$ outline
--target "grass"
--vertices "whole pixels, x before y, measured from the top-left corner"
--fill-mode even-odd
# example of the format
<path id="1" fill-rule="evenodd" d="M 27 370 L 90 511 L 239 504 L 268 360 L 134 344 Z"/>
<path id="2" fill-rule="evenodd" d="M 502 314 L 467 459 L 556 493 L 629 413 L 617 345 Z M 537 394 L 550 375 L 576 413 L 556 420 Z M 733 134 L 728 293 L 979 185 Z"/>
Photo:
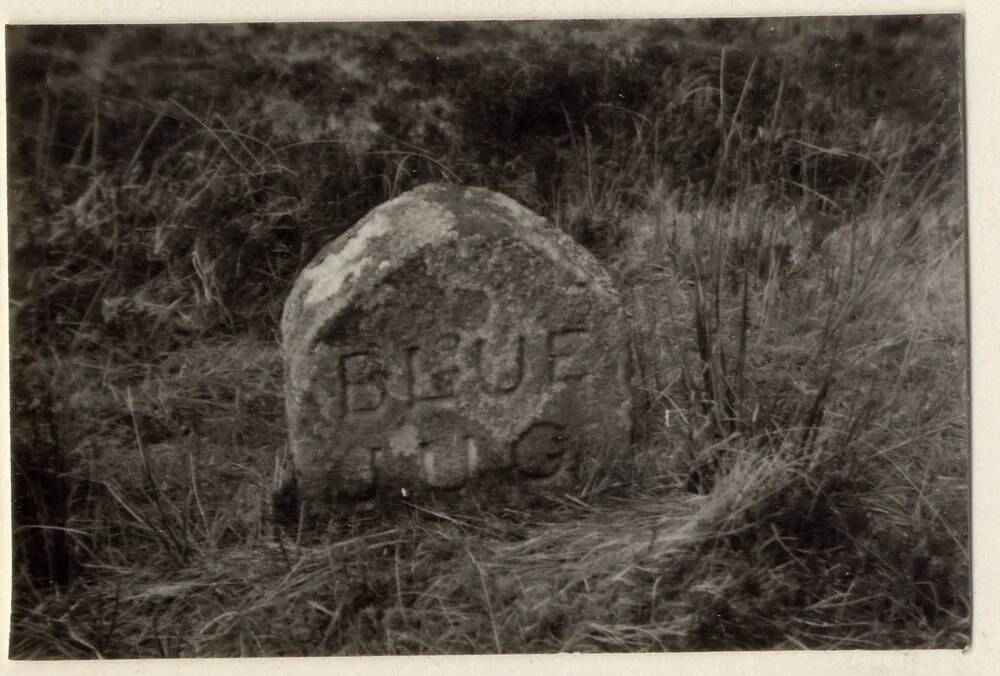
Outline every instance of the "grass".
<path id="1" fill-rule="evenodd" d="M 412 25 L 272 28 L 13 29 L 10 200 L 15 569 L 11 654 L 15 659 L 822 648 L 961 647 L 970 637 L 966 299 L 958 24 L 944 16 L 917 20 L 881 19 L 606 23 L 547 24 Z M 326 532 L 275 523 L 273 503 L 287 464 L 277 323 L 285 293 L 312 253 L 374 205 L 428 179 L 496 188 L 537 209 L 589 247 L 613 274 L 625 300 L 639 386 L 635 444 L 587 460 L 576 491 L 550 496 L 515 495 L 501 505 L 475 495 L 354 508 Z M 160 70 L 146 77 L 149 51 L 155 45 Z"/>

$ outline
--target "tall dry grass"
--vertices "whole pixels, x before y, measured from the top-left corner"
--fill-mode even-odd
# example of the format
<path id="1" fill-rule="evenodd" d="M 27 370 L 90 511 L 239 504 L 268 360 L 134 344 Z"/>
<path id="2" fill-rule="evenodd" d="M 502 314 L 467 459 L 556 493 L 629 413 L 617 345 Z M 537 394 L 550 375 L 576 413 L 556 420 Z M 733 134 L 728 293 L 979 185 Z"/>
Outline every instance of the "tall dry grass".
<path id="1" fill-rule="evenodd" d="M 197 28 L 183 34 L 194 52 L 174 53 L 171 31 L 144 29 L 103 42 L 102 33 L 33 34 L 13 79 L 40 115 L 13 114 L 11 201 L 14 434 L 18 550 L 11 655 L 26 658 L 961 646 L 970 634 L 964 218 L 955 92 L 906 59 L 922 49 L 949 54 L 947 20 L 920 22 L 776 22 L 782 40 L 769 47 L 767 22 L 573 26 L 574 40 L 553 43 L 544 26 L 343 27 L 342 31 Z M 274 525 L 272 495 L 285 468 L 280 362 L 274 329 L 283 293 L 320 241 L 350 224 L 365 208 L 428 178 L 489 185 L 538 208 L 601 256 L 623 291 L 640 389 L 636 444 L 588 460 L 577 491 L 550 497 L 516 496 L 506 503 L 441 500 L 355 510 L 327 533 Z M 896 76 L 928 84 L 933 110 L 912 100 L 897 114 L 868 108 L 880 99 L 875 57 L 897 62 Z M 151 39 L 166 56 L 163 76 L 145 82 L 134 64 L 100 56 Z M 376 66 L 394 74 L 352 100 L 326 101 L 337 77 L 353 83 Z M 166 74 L 200 64 L 206 70 L 171 92 Z M 221 38 L 239 68 L 214 62 L 206 38 Z M 479 62 L 487 98 L 473 94 L 462 75 Z M 260 111 L 242 95 L 251 86 L 264 93 Z M 71 62 L 83 53 L 89 69 L 83 80 Z M 437 81 L 436 97 L 421 96 L 424 78 Z"/>

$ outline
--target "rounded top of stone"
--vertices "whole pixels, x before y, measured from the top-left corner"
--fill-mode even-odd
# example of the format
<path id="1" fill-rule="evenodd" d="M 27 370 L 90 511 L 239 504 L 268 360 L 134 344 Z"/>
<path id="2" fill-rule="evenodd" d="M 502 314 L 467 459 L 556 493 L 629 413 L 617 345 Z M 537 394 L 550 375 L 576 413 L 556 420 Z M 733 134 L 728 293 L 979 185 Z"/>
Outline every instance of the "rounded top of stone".
<path id="1" fill-rule="evenodd" d="M 567 234 L 512 199 L 484 188 L 431 183 L 412 190 L 375 208 L 350 229 L 323 248 L 300 274 L 285 304 L 282 322 L 283 341 L 287 347 L 309 339 L 300 333 L 305 325 L 315 326 L 344 309 L 362 289 L 371 289 L 409 259 L 426 249 L 466 238 L 506 239 L 515 240 L 545 256 L 568 273 L 573 283 L 589 287 L 591 292 L 601 295 L 616 294 L 610 278 L 593 256 Z"/>

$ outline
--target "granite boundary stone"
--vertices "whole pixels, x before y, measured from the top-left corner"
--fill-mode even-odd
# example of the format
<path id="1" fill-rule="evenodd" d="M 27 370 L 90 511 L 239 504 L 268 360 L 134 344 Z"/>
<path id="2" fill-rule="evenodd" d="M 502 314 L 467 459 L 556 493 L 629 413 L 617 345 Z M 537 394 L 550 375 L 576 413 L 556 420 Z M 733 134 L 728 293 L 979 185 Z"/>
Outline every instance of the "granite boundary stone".
<path id="1" fill-rule="evenodd" d="M 418 494 L 422 491 L 460 489 L 474 479 L 518 483 L 545 490 L 571 487 L 584 455 L 627 449 L 632 427 L 632 393 L 627 334 L 620 297 L 609 276 L 592 255 L 561 230 L 513 200 L 485 189 L 430 183 L 382 204 L 318 253 L 300 275 L 285 304 L 281 325 L 285 368 L 286 412 L 299 501 L 318 506 L 368 499 L 377 493 Z"/>

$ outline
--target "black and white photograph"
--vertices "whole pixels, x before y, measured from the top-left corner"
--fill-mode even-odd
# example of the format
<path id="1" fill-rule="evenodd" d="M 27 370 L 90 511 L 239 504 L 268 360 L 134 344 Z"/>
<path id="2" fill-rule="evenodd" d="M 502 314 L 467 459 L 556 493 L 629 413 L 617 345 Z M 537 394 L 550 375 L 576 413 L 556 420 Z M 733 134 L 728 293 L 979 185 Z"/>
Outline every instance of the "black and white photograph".
<path id="1" fill-rule="evenodd" d="M 972 637 L 969 249 L 964 15 L 942 13 L 784 17 L 5 25 L 12 590 L 7 655 L 14 661 L 186 658 L 967 649 Z"/>

